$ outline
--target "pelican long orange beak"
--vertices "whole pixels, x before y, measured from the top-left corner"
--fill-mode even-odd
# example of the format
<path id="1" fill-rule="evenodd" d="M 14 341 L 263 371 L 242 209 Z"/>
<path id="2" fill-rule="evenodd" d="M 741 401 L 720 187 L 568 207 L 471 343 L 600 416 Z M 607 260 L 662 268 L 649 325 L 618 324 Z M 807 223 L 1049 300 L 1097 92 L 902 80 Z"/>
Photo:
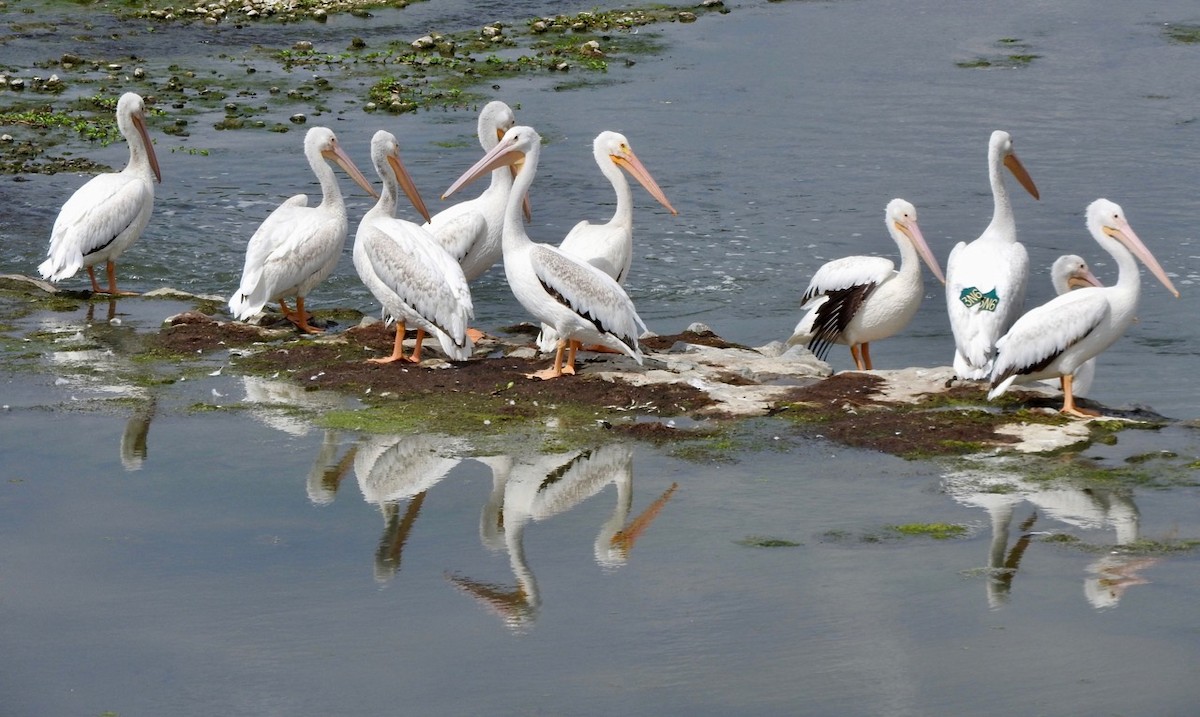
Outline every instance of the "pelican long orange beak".
<path id="1" fill-rule="evenodd" d="M 378 198 L 378 194 L 371 184 L 341 147 L 335 138 L 331 149 L 323 150 L 321 155 L 326 159 L 336 162 L 354 181 L 374 198 Z"/>
<path id="2" fill-rule="evenodd" d="M 427 223 L 432 218 L 418 191 L 414 182 L 399 156 L 395 154 L 388 154 L 387 159 L 388 163 L 397 179 L 400 186 L 407 196 L 414 207 Z"/>
<path id="3" fill-rule="evenodd" d="M 151 141 L 145 121 L 144 116 L 139 112 L 131 115 L 132 120 L 143 141 L 150 164 L 158 183 L 162 181 L 161 173 L 154 146 Z"/>
<path id="4" fill-rule="evenodd" d="M 672 206 L 659 186 L 632 150 L 626 147 L 624 155 L 614 154 L 610 155 L 613 162 L 633 176 L 657 201 L 670 211 L 673 216 L 679 214 Z"/>
<path id="5" fill-rule="evenodd" d="M 1015 154 L 1009 154 L 1004 157 L 1004 164 L 1014 176 L 1021 185 L 1036 199 L 1041 199 L 1038 190 L 1032 179 L 1020 161 Z"/>

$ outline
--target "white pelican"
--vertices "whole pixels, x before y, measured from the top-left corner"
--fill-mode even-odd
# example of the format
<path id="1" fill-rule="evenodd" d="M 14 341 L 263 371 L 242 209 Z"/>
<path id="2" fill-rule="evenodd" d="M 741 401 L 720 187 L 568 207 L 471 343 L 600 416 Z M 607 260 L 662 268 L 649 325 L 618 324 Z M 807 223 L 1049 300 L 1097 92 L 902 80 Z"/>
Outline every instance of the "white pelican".
<path id="1" fill-rule="evenodd" d="M 529 376 L 546 379 L 574 373 L 574 344 L 564 367 L 563 355 L 567 342 L 573 339 L 603 345 L 624 353 L 643 363 L 637 339 L 646 329 L 630 298 L 616 281 L 595 267 L 571 256 L 557 247 L 531 241 L 524 229 L 521 213 L 522 202 L 536 174 L 541 142 L 540 136 L 529 126 L 515 126 L 507 131 L 498 144 L 454 183 L 443 196 L 447 196 L 466 184 L 499 167 L 520 164 L 507 205 L 503 235 L 503 256 L 506 276 L 516 298 L 537 321 L 550 325 L 560 337 L 553 367 Z"/>
<path id="2" fill-rule="evenodd" d="M 1097 277 L 1092 273 L 1085 260 L 1076 255 L 1062 255 L 1053 263 L 1051 270 L 1051 279 L 1056 295 L 1060 295 L 1077 288 L 1103 285 Z M 1086 397 L 1094 380 L 1095 366 L 1095 357 L 1082 364 L 1073 374 L 1073 394 L 1077 397 Z M 1061 378 L 1057 383 L 1061 386 Z"/>
<path id="3" fill-rule="evenodd" d="M 800 302 L 807 311 L 788 340 L 789 345 L 804 343 L 819 358 L 824 359 L 831 345 L 836 343 L 849 345 L 857 370 L 872 370 L 869 343 L 889 337 L 906 327 L 918 309 L 924 294 L 923 280 L 919 261 L 923 260 L 937 279 L 944 283 L 943 274 L 918 225 L 915 206 L 903 199 L 895 198 L 888 203 L 885 214 L 887 230 L 900 249 L 901 263 L 898 271 L 892 261 L 883 257 L 865 256 L 846 257 L 826 263 L 817 270 Z"/>
<path id="4" fill-rule="evenodd" d="M 492 172 L 490 185 L 479 197 L 456 204 L 434 215 L 425 226 L 448 253 L 458 261 L 468 282 L 472 282 L 497 262 L 502 257 L 502 235 L 504 216 L 508 198 L 513 183 L 514 171 L 506 167 L 499 167 Z M 507 130 L 515 124 L 515 117 L 510 107 L 502 101 L 493 101 L 485 105 L 478 118 L 477 131 L 479 142 L 485 152 L 492 149 Z M 524 208 L 528 217 L 528 203 Z"/>
<path id="5" fill-rule="evenodd" d="M 991 222 L 980 237 L 970 243 L 959 242 L 949 255 L 946 272 L 946 296 L 950 321 L 956 345 L 954 368 L 958 378 L 975 380 L 988 378 L 994 356 L 996 340 L 1007 331 L 1022 311 L 1029 268 L 1026 248 L 1018 242 L 1012 209 L 1000 167 L 1007 167 L 1021 184 L 1035 199 L 1039 197 L 1038 190 L 1014 152 L 1011 136 L 1006 132 L 998 130 L 991 135 L 988 154 L 989 178 L 994 201 L 994 212 Z"/>
<path id="6" fill-rule="evenodd" d="M 574 226 L 559 246 L 562 250 L 599 268 L 622 285 L 633 260 L 633 197 L 629 184 L 621 170 L 629 172 L 654 198 L 674 215 L 678 215 L 657 183 L 632 150 L 626 137 L 618 132 L 603 131 L 593 141 L 593 154 L 600 171 L 611 183 L 616 195 L 616 207 L 612 218 L 605 224 L 594 224 L 584 219 Z M 556 346 L 558 336 L 544 324 L 538 342 L 540 349 L 547 352 Z"/>
<path id="7" fill-rule="evenodd" d="M 316 207 L 307 207 L 308 197 L 302 193 L 291 197 L 272 212 L 260 226 L 248 243 L 240 286 L 228 302 L 234 318 L 245 320 L 259 312 L 268 301 L 278 300 L 284 316 L 305 333 L 319 333 L 322 329 L 310 326 L 304 306 L 305 295 L 333 271 L 340 257 L 348 230 L 347 213 L 334 172 L 325 160 L 334 161 L 373 197 L 375 190 L 342 149 L 334 133 L 326 127 L 313 127 L 307 133 L 304 145 L 306 157 L 321 186 L 323 198 Z M 284 298 L 295 295 L 297 305 L 294 313 L 287 307 Z"/>
<path id="8" fill-rule="evenodd" d="M 120 97 L 116 111 L 116 122 L 129 147 L 130 155 L 127 165 L 121 172 L 98 174 L 77 190 L 62 207 L 53 227 L 47 259 L 37 267 L 42 277 L 51 281 L 58 281 L 72 276 L 81 268 L 86 267 L 94 293 L 131 296 L 133 292 L 118 292 L 115 275 L 115 260 L 140 236 L 152 213 L 155 180 L 161 183 L 161 174 L 156 155 L 145 124 L 143 98 L 129 91 Z M 96 281 L 94 265 L 106 263 L 108 290 L 101 289 Z"/>
<path id="9" fill-rule="evenodd" d="M 1133 231 L 1119 205 L 1105 199 L 1098 199 L 1087 207 L 1087 226 L 1094 239 L 1115 258 L 1119 271 L 1115 286 L 1081 288 L 1061 295 L 1023 315 L 997 343 L 997 354 L 990 378 L 989 400 L 1003 394 L 1015 380 L 1022 382 L 1062 376 L 1064 398 L 1063 413 L 1082 417 L 1098 415 L 1075 407 L 1072 374 L 1086 361 L 1098 355 L 1119 338 L 1134 320 L 1140 293 L 1140 278 L 1135 258 L 1140 259 L 1169 291 L 1178 298 L 1179 294 L 1157 261 Z"/>
<path id="10" fill-rule="evenodd" d="M 444 352 L 454 360 L 467 360 L 473 348 L 465 333 L 473 308 L 467 281 L 459 265 L 437 242 L 434 236 L 421 226 L 394 217 L 399 192 L 401 188 L 421 213 L 427 216 L 427 210 L 401 160 L 397 140 L 391 133 L 379 130 L 371 140 L 371 158 L 383 186 L 378 203 L 362 218 L 357 231 L 353 251 L 354 265 L 361 279 L 383 307 L 385 319 L 397 323 L 393 353 L 389 357 L 369 360 L 380 364 L 401 360 L 419 362 L 425 332 L 436 335 Z M 418 325 L 416 344 L 410 357 L 406 358 L 403 351 L 404 330 L 408 324 Z"/>

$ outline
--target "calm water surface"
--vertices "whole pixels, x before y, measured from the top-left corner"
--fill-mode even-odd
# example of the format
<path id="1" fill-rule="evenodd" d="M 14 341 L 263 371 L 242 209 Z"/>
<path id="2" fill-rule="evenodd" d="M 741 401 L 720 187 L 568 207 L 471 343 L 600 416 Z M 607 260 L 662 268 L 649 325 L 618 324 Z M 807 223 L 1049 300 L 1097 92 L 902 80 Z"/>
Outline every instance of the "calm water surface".
<path id="1" fill-rule="evenodd" d="M 798 439 L 771 423 L 747 427 L 767 449 L 701 465 L 637 444 L 546 457 L 432 437 L 339 435 L 314 428 L 284 407 L 299 401 L 332 408 L 345 400 L 207 371 L 154 394 L 97 377 L 85 382 L 54 369 L 74 361 L 119 361 L 121 337 L 181 308 L 162 301 L 122 300 L 117 327 L 75 313 L 27 320 L 65 338 L 37 377 L 0 373 L 0 630 L 0 712 L 6 714 L 382 714 L 729 715 L 1192 714 L 1197 700 L 1199 561 L 1191 554 L 1139 558 L 1053 546 L 1040 538 L 1062 532 L 1096 545 L 1200 536 L 1194 488 L 1101 491 L 1021 482 L 990 463 L 971 473 Z M 1036 268 L 1029 300 L 1040 304 L 1052 293 L 1044 267 L 1062 252 L 1082 253 L 1109 282 L 1116 270 L 1083 230 L 1082 208 L 1099 195 L 1118 201 L 1184 295 L 1178 301 L 1147 277 L 1138 323 L 1101 360 L 1093 396 L 1108 405 L 1145 404 L 1176 418 L 1196 418 L 1195 227 L 1200 46 L 1168 43 L 1163 23 L 1200 23 L 1192 3 L 946 4 L 865 0 L 833 3 L 739 3 L 730 14 L 665 28 L 666 54 L 610 71 L 609 86 L 556 92 L 550 80 L 504 81 L 498 93 L 549 140 L 534 191 L 534 239 L 556 242 L 579 218 L 605 219 L 613 200 L 590 159 L 590 139 L 603 128 L 623 131 L 681 214 L 673 218 L 637 189 L 635 264 L 627 286 L 652 329 L 668 334 L 699 319 L 734 341 L 759 344 L 789 335 L 801 290 L 820 263 L 850 253 L 895 255 L 880 222 L 886 201 L 900 195 L 917 204 L 924 233 L 943 262 L 955 242 L 976 237 L 991 216 L 985 157 L 989 132 L 1007 128 L 1043 199 L 1013 194 L 1017 222 Z M 159 137 L 164 177 L 150 228 L 121 265 L 129 286 L 227 294 L 235 287 L 247 237 L 282 197 L 317 188 L 300 154 L 301 133 L 214 132 L 198 119 L 189 139 Z M 479 155 L 460 143 L 474 135 L 470 112 L 368 116 L 348 102 L 324 116 L 363 168 L 374 129 L 395 131 L 429 204 Z M 391 39 L 475 24 L 474 4 L 432 1 L 367 20 L 335 18 L 326 26 L 220 31 L 203 47 L 199 28 L 170 39 L 202 61 L 244 72 L 237 62 L 200 59 L 248 41 L 310 36 L 338 51 L 349 34 Z M 5 183 L 0 273 L 33 273 L 59 205 L 86 178 L 60 175 Z M 927 301 L 909 329 L 873 352 L 880 367 L 948 364 L 953 346 L 939 291 L 929 282 Z M 1167 446 L 1182 457 L 1198 455 L 1193 430 L 1123 433 L 1117 445 L 1088 449 L 1103 466 Z M 475 293 L 480 325 L 491 328 L 526 319 L 495 269 Z M 348 249 L 336 276 L 312 293 L 313 305 L 376 309 L 354 274 Z M 888 539 L 887 525 L 945 521 L 974 526 L 967 540 Z M 955 63 L 1010 54 L 1008 38 L 1036 60 L 1021 69 L 964 70 Z M 51 58 L 72 47 L 54 36 L 14 40 L 6 47 Z M 71 409 L 104 396 L 136 397 L 105 411 Z M 546 7 L 495 3 L 517 21 Z M 770 550 L 742 544 L 756 536 L 798 543 Z M 126 150 L 116 145 L 93 156 L 119 166 Z M 195 402 L 256 409 L 193 413 Z M 352 221 L 370 205 L 357 191 L 350 196 Z M 416 462 L 406 472 L 386 468 L 399 455 Z M 549 474 L 562 475 L 551 490 L 535 490 Z M 82 342 L 118 350 L 72 351 Z M 166 150 L 208 148 L 208 157 Z M 839 347 L 834 368 L 850 365 Z"/>

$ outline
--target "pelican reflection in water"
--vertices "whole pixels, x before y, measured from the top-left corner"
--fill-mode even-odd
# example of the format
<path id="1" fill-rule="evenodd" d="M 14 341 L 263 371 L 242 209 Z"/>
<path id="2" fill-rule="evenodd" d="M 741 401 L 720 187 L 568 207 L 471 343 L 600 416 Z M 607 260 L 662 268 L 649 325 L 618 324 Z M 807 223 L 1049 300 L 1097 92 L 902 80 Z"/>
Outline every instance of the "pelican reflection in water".
<path id="1" fill-rule="evenodd" d="M 989 549 L 987 591 L 989 606 L 995 609 L 1007 602 L 1022 557 L 1035 536 L 1055 534 L 1060 531 L 1038 522 L 1047 518 L 1083 530 L 1114 530 L 1114 547 L 1129 546 L 1140 539 L 1140 515 L 1131 493 L 1125 489 L 1106 489 L 1058 483 L 1053 488 L 1028 480 L 1018 473 L 992 468 L 984 470 L 965 470 L 949 474 L 943 480 L 943 489 L 960 504 L 986 509 L 990 518 L 992 537 Z M 1112 550 L 1088 565 L 1084 586 L 1085 599 L 1096 609 L 1115 607 L 1129 586 L 1148 583 L 1137 572 L 1156 563 L 1158 559 Z M 1030 504 L 1031 510 L 1018 526 L 1020 536 L 1012 548 L 1008 547 L 1012 518 L 1023 502 Z"/>
<path id="2" fill-rule="evenodd" d="M 375 557 L 375 578 L 383 583 L 394 577 L 400 566 L 403 550 L 429 489 L 441 481 L 462 459 L 457 455 L 463 448 L 457 440 L 447 436 L 432 434 L 409 435 L 372 435 L 363 437 L 357 446 L 353 461 L 355 475 L 364 500 L 378 506 L 384 518 L 385 525 Z M 399 504 L 405 501 L 407 505 L 402 515 Z"/>
<path id="3" fill-rule="evenodd" d="M 541 521 L 570 510 L 612 483 L 616 486 L 616 501 L 611 515 L 601 526 L 594 544 L 594 557 L 601 566 L 612 567 L 623 565 L 638 538 L 656 517 L 677 488 L 675 483 L 632 520 L 632 446 L 628 444 L 610 444 L 596 448 L 518 459 L 507 456 L 481 458 L 493 471 L 493 489 L 482 511 L 480 528 L 481 540 L 486 547 L 506 550 L 516 585 L 507 585 L 484 582 L 457 575 L 447 576 L 452 583 L 501 617 L 509 628 L 518 631 L 530 625 L 536 618 L 541 599 L 536 579 L 526 557 L 523 541 L 525 528 L 532 521 Z"/>

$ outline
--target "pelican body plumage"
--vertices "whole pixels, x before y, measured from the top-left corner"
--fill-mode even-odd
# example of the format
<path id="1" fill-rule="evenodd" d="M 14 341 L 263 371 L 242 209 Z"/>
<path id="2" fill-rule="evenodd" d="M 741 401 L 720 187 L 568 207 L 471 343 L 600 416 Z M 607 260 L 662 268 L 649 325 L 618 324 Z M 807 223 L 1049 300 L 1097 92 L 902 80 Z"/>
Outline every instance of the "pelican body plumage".
<path id="1" fill-rule="evenodd" d="M 455 360 L 467 360 L 473 347 L 466 335 L 467 323 L 473 315 L 473 307 L 467 281 L 459 265 L 424 227 L 395 217 L 398 194 L 401 188 L 424 217 L 428 212 L 400 158 L 398 141 L 391 133 L 381 130 L 374 135 L 371 145 L 371 160 L 383 183 L 379 201 L 361 220 L 356 234 L 353 252 L 354 265 L 362 281 L 381 304 L 387 321 L 395 321 L 397 326 L 392 356 L 371 361 L 386 363 L 399 360 L 420 361 L 422 340 L 426 332 L 435 335 L 446 355 Z M 406 325 L 418 325 L 417 340 L 411 357 L 404 358 L 403 343 Z"/>
<path id="2" fill-rule="evenodd" d="M 939 282 L 944 282 L 943 274 L 918 225 L 916 209 L 909 201 L 897 198 L 889 202 L 885 210 L 886 228 L 900 250 L 901 264 L 898 271 L 892 261 L 883 257 L 865 256 L 844 257 L 822 265 L 812 278 L 801 300 L 801 306 L 808 311 L 797 325 L 787 343 L 791 345 L 804 344 L 823 361 L 833 343 L 849 345 L 857 370 L 873 369 L 868 343 L 889 337 L 906 327 L 918 309 L 925 291 L 919 261 L 924 261 Z"/>
<path id="3" fill-rule="evenodd" d="M 1133 230 L 1120 206 L 1106 199 L 1097 199 L 1087 207 L 1087 228 L 1097 243 L 1113 257 L 1118 266 L 1118 280 L 1113 286 L 1080 288 L 1063 294 L 1023 315 L 997 343 L 997 355 L 990 377 L 989 399 L 1002 395 L 1014 383 L 1061 377 L 1064 391 L 1063 413 L 1079 416 L 1095 415 L 1075 407 L 1072 383 L 1073 375 L 1080 366 L 1106 349 L 1121 336 L 1134 320 L 1140 295 L 1140 281 L 1137 260 L 1141 260 L 1168 290 L 1178 298 L 1179 293 L 1158 262 Z"/>
<path id="4" fill-rule="evenodd" d="M 645 327 L 632 302 L 620 284 L 599 269 L 566 253 L 558 247 L 532 242 L 523 227 L 522 202 L 536 174 L 542 139 L 533 128 L 519 125 L 508 130 L 498 144 L 448 188 L 444 197 L 498 167 L 519 166 L 507 204 L 503 234 L 503 255 L 506 277 L 517 300 L 536 320 L 552 327 L 560 337 L 553 368 L 530 375 L 544 380 L 574 372 L 574 347 L 564 367 L 563 356 L 567 341 L 574 340 L 606 346 L 642 362 L 638 339 Z"/>
<path id="5" fill-rule="evenodd" d="M 93 292 L 119 295 L 115 274 L 115 260 L 140 237 L 152 214 L 156 182 L 161 182 L 161 173 L 153 144 L 150 140 L 145 121 L 145 105 L 142 96 L 129 92 L 119 98 L 116 110 L 117 125 L 129 148 L 129 160 L 123 171 L 97 175 L 80 187 L 62 207 L 54 223 L 47 258 L 37 268 L 43 278 L 55 282 L 74 276 L 82 267 L 87 269 Z M 93 267 L 102 263 L 106 265 L 108 288 L 103 290 L 97 283 Z"/>
<path id="6" fill-rule="evenodd" d="M 963 379 L 978 380 L 987 378 L 991 369 L 996 340 L 1005 333 L 1022 312 L 1029 270 L 1028 254 L 1024 246 L 1018 241 L 1012 207 L 1002 174 L 1002 168 L 1007 168 L 1024 188 L 1036 199 L 1039 195 L 1036 187 L 1015 153 L 1011 136 L 1006 131 L 996 130 L 991 134 L 988 153 L 989 178 L 994 204 L 993 218 L 981 236 L 970 243 L 960 242 L 952 250 L 947 262 L 945 291 L 949 317 L 956 347 L 953 365 L 957 376 Z"/>
<path id="7" fill-rule="evenodd" d="M 602 174 L 609 180 L 616 196 L 616 206 L 612 217 L 608 222 L 596 224 L 583 219 L 573 227 L 560 244 L 562 251 L 592 264 L 622 285 L 633 262 L 633 194 L 623 172 L 628 172 L 661 204 L 673 215 L 678 214 L 653 177 L 633 151 L 627 138 L 622 134 L 611 131 L 603 131 L 593 140 L 593 157 Z M 549 326 L 543 325 L 538 341 L 541 351 L 553 350 L 559 337 Z"/>
<path id="8" fill-rule="evenodd" d="M 357 183 L 374 197 L 376 192 L 341 147 L 333 131 L 325 127 L 313 127 L 305 134 L 304 153 L 322 188 L 322 200 L 316 207 L 309 207 L 306 194 L 294 195 L 279 206 L 266 218 L 248 242 L 240 285 L 228 301 L 231 312 L 236 319 L 245 320 L 260 312 L 268 301 L 278 300 L 283 314 L 302 331 L 315 334 L 322 330 L 309 324 L 304 302 L 308 292 L 331 274 L 338 263 L 348 231 L 347 211 L 335 175 L 327 160 L 337 163 Z M 296 296 L 296 309 L 294 313 L 286 306 L 285 297 Z"/>

